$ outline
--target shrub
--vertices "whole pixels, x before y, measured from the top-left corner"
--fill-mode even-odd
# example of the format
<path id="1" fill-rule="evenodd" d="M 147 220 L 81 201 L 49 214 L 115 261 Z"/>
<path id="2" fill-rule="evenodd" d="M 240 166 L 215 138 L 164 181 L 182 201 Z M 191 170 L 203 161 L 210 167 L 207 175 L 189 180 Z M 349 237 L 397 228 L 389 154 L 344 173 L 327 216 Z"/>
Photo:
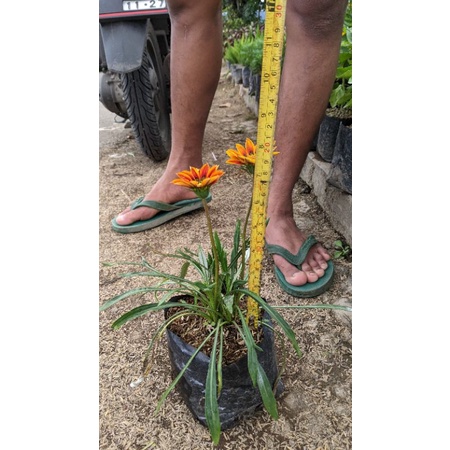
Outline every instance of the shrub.
<path id="1" fill-rule="evenodd" d="M 334 108 L 351 109 L 352 105 L 352 3 L 349 1 L 345 17 L 338 65 L 336 73 L 336 79 L 329 101 L 331 107 Z"/>

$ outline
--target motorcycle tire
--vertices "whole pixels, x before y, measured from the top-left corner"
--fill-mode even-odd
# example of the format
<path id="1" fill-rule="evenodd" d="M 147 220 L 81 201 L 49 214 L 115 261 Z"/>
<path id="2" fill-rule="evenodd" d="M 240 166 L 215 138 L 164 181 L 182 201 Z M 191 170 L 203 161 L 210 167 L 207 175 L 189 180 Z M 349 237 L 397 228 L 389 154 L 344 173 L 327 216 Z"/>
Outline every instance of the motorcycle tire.
<path id="1" fill-rule="evenodd" d="M 147 39 L 140 68 L 132 72 L 121 75 L 121 86 L 129 120 L 136 139 L 143 152 L 154 161 L 162 161 L 169 155 L 171 147 L 171 127 L 168 88 L 164 75 L 159 46 L 152 27 L 149 21 L 147 31 Z"/>

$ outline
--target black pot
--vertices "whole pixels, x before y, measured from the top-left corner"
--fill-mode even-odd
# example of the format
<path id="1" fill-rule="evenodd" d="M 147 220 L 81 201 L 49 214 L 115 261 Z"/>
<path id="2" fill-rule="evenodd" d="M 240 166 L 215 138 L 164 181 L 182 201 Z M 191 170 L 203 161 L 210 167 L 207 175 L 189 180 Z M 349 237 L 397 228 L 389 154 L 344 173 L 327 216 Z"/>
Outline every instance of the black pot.
<path id="1" fill-rule="evenodd" d="M 218 401 L 219 407 L 219 414 L 222 430 L 232 427 L 240 420 L 250 415 L 263 404 L 258 388 L 253 386 L 247 367 L 247 354 L 234 363 L 222 367 L 223 387 Z M 194 417 L 203 425 L 207 427 L 204 408 L 205 396 L 205 384 L 210 358 L 203 353 L 199 352 L 178 383 L 176 388 Z M 278 379 L 278 372 L 274 341 L 274 334 L 272 329 L 263 325 L 263 339 L 258 345 L 263 351 L 257 351 L 258 360 L 263 368 L 272 386 L 276 389 L 275 393 L 276 397 L 281 394 L 284 388 L 282 382 Z M 171 331 L 167 330 L 168 347 L 170 360 L 172 368 L 172 377 L 176 377 L 196 350 Z M 265 312 L 263 318 L 270 322 L 269 316 Z"/>
<path id="2" fill-rule="evenodd" d="M 233 80 L 235 83 L 236 84 L 242 84 L 242 66 L 237 64 L 232 64 L 231 67 L 231 72 Z"/>
<path id="3" fill-rule="evenodd" d="M 335 145 L 341 121 L 341 119 L 334 117 L 328 116 L 326 115 L 323 119 L 320 126 L 317 139 L 317 151 L 319 154 L 325 161 L 330 162 L 332 161 Z"/>
<path id="4" fill-rule="evenodd" d="M 331 162 L 331 168 L 327 177 L 327 182 L 347 193 L 352 194 L 352 128 L 341 123 L 337 137 L 335 147 L 333 158 Z"/>
<path id="5" fill-rule="evenodd" d="M 245 66 L 244 66 L 242 70 L 242 83 L 244 88 L 248 88 L 250 83 L 251 72 L 249 67 Z"/>
<path id="6" fill-rule="evenodd" d="M 255 96 L 256 103 L 259 104 L 260 95 L 261 81 L 261 76 L 258 72 L 257 74 L 252 74 L 251 81 L 251 83 L 249 87 L 249 94 Z"/>

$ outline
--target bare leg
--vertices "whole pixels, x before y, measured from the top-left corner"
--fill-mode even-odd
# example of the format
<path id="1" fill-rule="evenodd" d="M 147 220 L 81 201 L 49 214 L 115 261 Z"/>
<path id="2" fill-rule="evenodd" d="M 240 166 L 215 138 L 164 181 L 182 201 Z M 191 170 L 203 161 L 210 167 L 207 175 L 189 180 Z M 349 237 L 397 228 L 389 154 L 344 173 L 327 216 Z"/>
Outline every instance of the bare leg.
<path id="1" fill-rule="evenodd" d="M 202 163 L 202 146 L 206 122 L 219 80 L 222 60 L 222 7 L 221 0 L 168 0 L 172 26 L 171 47 L 171 87 L 172 109 L 172 149 L 165 172 L 149 193 L 145 196 L 145 200 L 152 200 L 170 203 L 184 199 L 196 197 L 191 192 L 170 182 L 176 178 L 176 173 L 187 169 L 191 166 L 200 167 Z M 148 208 L 139 208 L 131 212 L 128 208 L 116 218 L 118 224 L 127 225 L 138 220 L 145 220 L 159 212 Z"/>
<path id="2" fill-rule="evenodd" d="M 296 226 L 293 216 L 292 193 L 326 108 L 335 77 L 346 5 L 346 0 L 289 0 L 287 4 L 286 25 L 287 46 L 281 82 L 276 133 L 276 143 L 279 154 L 274 158 L 273 173 L 268 202 L 268 215 L 270 219 L 266 232 L 266 239 L 269 244 L 281 245 L 295 255 L 306 237 Z M 313 282 L 324 275 L 330 255 L 317 243 L 310 251 L 300 271 L 278 255 L 274 255 L 274 262 L 284 275 L 287 282 L 293 285 L 302 285 L 308 282 Z"/>

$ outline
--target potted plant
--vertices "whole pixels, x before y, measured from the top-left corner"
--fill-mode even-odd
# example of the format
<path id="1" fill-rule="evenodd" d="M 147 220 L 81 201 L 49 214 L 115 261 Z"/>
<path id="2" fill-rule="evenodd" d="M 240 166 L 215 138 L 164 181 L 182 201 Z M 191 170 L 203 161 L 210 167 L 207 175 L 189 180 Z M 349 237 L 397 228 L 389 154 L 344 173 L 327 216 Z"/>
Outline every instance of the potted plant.
<path id="1" fill-rule="evenodd" d="M 245 44 L 246 38 L 245 36 L 241 36 L 239 39 L 235 39 L 234 42 L 225 49 L 224 56 L 225 61 L 230 62 L 231 73 L 233 80 L 236 84 L 242 84 L 242 72 L 243 68 L 242 61 L 242 49 Z"/>
<path id="2" fill-rule="evenodd" d="M 263 55 L 263 33 L 259 33 L 252 42 L 251 47 L 249 50 L 249 54 L 250 54 L 248 62 L 251 74 L 249 84 L 249 95 L 256 96 L 256 101 L 258 104 L 259 99 L 261 80 L 262 61 Z"/>
<path id="3" fill-rule="evenodd" d="M 250 67 L 250 63 L 252 56 L 255 38 L 251 35 L 241 38 L 238 43 L 237 52 L 237 57 L 238 63 L 242 68 L 242 83 L 244 88 L 249 88 L 250 74 L 251 72 Z"/>
<path id="4" fill-rule="evenodd" d="M 327 177 L 327 182 L 336 187 L 349 194 L 352 193 L 352 92 L 352 25 L 351 2 L 350 2 L 346 13 L 344 25 L 344 35 L 341 45 L 340 61 L 337 73 L 337 80 L 330 97 L 330 105 L 337 110 L 337 116 L 340 120 L 337 132 L 333 155 L 331 162 L 331 167 Z"/>
<path id="5" fill-rule="evenodd" d="M 210 242 L 208 250 L 200 246 L 195 252 L 187 248 L 179 249 L 173 254 L 166 256 L 180 262 L 178 275 L 162 272 L 143 259 L 137 263 L 127 263 L 138 266 L 139 270 L 125 274 L 126 277 L 143 277 L 151 282 L 143 286 L 128 290 L 106 301 L 101 307 L 101 312 L 132 296 L 153 296 L 154 300 L 134 308 L 121 315 L 111 326 L 117 328 L 143 315 L 164 312 L 164 319 L 152 338 L 143 364 L 143 376 L 147 376 L 151 368 L 152 353 L 163 336 L 167 336 L 169 355 L 173 371 L 173 380 L 161 397 L 157 407 L 157 411 L 175 386 L 180 390 L 183 399 L 196 419 L 208 427 L 213 443 L 218 444 L 222 430 L 228 428 L 260 406 L 264 407 L 275 420 L 278 416 L 276 397 L 282 390 L 274 344 L 274 326 L 278 325 L 299 356 L 301 352 L 293 331 L 277 310 L 277 306 L 247 289 L 248 273 L 249 240 L 247 232 L 252 202 L 250 198 L 248 211 L 243 223 L 237 220 L 231 249 L 227 250 L 214 230 L 207 199 L 211 188 L 225 173 L 215 165 L 204 164 L 201 168 L 191 168 L 177 174 L 174 184 L 190 189 L 202 200 Z M 256 148 L 251 140 L 247 139 L 245 145 L 236 144 L 236 148 L 227 150 L 228 164 L 237 165 L 252 176 L 254 169 Z M 320 307 L 349 310 L 349 308 L 336 305 L 297 305 L 293 308 L 315 308 Z M 251 313 L 256 305 L 257 315 Z"/>
<path id="6" fill-rule="evenodd" d="M 338 65 L 336 72 L 336 77 L 334 85 L 330 95 L 328 108 L 320 126 L 317 138 L 317 151 L 325 161 L 332 162 L 338 135 L 341 127 L 348 128 L 341 133 L 348 133 L 348 129 L 351 130 L 352 118 L 352 5 L 350 0 L 347 7 L 345 18 Z M 344 142 L 345 138 L 339 140 L 339 143 Z"/>

